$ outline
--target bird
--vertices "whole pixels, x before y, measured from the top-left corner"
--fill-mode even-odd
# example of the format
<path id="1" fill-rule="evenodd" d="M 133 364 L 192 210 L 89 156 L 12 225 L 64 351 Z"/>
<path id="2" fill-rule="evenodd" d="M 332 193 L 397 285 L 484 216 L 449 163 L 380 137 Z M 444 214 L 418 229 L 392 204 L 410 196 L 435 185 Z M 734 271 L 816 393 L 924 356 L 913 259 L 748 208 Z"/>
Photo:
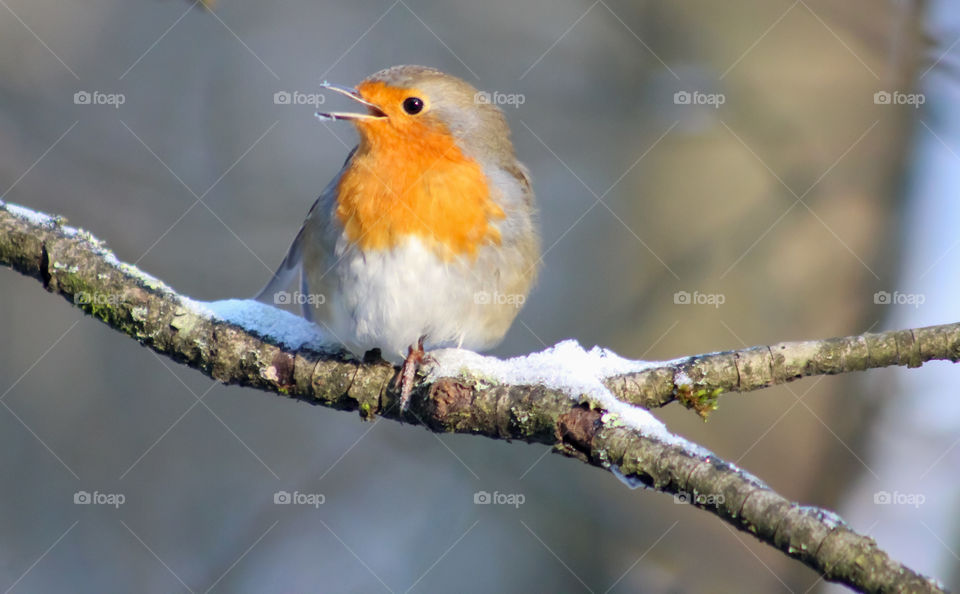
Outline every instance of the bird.
<path id="1" fill-rule="evenodd" d="M 320 120 L 352 122 L 360 138 L 341 168 L 313 205 L 280 266 L 257 297 L 261 301 L 278 294 L 299 276 L 302 313 L 359 357 L 376 348 L 387 361 L 402 364 L 393 386 L 400 389 L 402 410 L 407 410 L 416 374 L 430 350 L 453 347 L 482 352 L 498 345 L 512 324 L 536 280 L 542 256 L 536 204 L 528 169 L 517 160 L 504 114 L 491 97 L 460 78 L 430 67 L 403 64 L 376 72 L 352 88 L 325 82 L 320 87 L 355 102 L 363 110 L 318 112 Z"/>

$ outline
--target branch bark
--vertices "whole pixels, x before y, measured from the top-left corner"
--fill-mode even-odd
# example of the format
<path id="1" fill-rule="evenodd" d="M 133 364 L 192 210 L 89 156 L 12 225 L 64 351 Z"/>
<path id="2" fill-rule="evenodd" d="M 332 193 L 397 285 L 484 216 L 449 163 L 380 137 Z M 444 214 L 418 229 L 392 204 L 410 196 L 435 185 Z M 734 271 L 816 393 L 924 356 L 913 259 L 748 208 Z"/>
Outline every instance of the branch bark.
<path id="1" fill-rule="evenodd" d="M 611 377 L 604 383 L 622 401 L 648 408 L 663 406 L 675 400 L 704 414 L 714 407 L 717 396 L 724 392 L 746 392 L 789 382 L 806 377 L 837 374 L 891 366 L 919 367 L 931 360 L 960 361 L 960 323 L 929 327 L 800 342 L 783 342 L 767 346 L 756 346 L 744 349 L 693 356 L 665 363 L 661 366 L 639 372 Z"/>
<path id="2" fill-rule="evenodd" d="M 276 341 L 214 317 L 158 280 L 119 260 L 92 235 L 64 225 L 64 220 L 0 202 L 0 263 L 41 281 L 46 290 L 61 295 L 82 310 L 150 348 L 222 382 L 283 394 L 337 409 L 358 410 L 364 419 L 379 416 L 426 426 L 433 431 L 478 434 L 498 439 L 515 439 L 552 445 L 558 452 L 612 472 L 624 481 L 679 496 L 815 569 L 827 580 L 839 582 L 862 592 L 943 592 L 943 586 L 891 559 L 871 538 L 856 533 L 831 512 L 790 502 L 755 477 L 681 437 L 648 431 L 627 421 L 596 397 L 559 386 L 498 383 L 467 372 L 422 382 L 414 392 L 409 412 L 401 412 L 391 382 L 398 369 L 378 358 L 359 359 L 342 350 L 291 349 Z M 810 342 L 790 343 L 686 358 L 632 373 L 600 378 L 615 397 L 648 408 L 678 400 L 702 412 L 710 408 L 719 392 L 752 390 L 810 375 L 837 373 L 891 365 L 917 366 L 930 359 L 960 359 L 960 323 L 924 329 Z"/>

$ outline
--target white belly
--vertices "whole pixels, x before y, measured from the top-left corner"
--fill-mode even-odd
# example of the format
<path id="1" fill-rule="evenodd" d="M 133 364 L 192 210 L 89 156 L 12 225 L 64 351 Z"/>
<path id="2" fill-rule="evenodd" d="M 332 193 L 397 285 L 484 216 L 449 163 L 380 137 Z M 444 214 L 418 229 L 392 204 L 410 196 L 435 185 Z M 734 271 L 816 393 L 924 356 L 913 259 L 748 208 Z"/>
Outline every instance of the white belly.
<path id="1" fill-rule="evenodd" d="M 425 345 L 426 349 L 459 346 L 473 350 L 485 350 L 498 342 L 502 333 L 490 328 L 488 305 L 483 295 L 484 288 L 494 283 L 497 270 L 489 270 L 484 274 L 476 270 L 476 263 L 461 257 L 445 261 L 439 258 L 418 239 L 412 238 L 394 249 L 363 254 L 352 248 L 341 238 L 334 255 L 338 260 L 331 272 L 337 280 L 330 304 L 330 329 L 353 351 L 359 354 L 376 347 L 381 348 L 383 356 L 391 361 L 406 355 L 408 346 L 415 345 L 420 336 L 426 336 Z"/>

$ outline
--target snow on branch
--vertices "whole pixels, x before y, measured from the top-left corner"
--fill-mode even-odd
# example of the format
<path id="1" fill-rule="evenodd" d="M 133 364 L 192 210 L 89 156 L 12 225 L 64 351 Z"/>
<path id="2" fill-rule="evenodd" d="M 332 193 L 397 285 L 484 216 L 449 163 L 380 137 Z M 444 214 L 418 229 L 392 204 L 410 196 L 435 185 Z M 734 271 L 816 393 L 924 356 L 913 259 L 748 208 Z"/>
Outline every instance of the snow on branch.
<path id="1" fill-rule="evenodd" d="M 0 263 L 41 281 L 45 289 L 62 296 L 82 310 L 150 348 L 222 382 L 274 392 L 332 408 L 358 410 L 364 419 L 382 417 L 422 425 L 433 431 L 466 433 L 549 444 L 559 452 L 609 471 L 631 487 L 643 486 L 678 496 L 810 566 L 826 578 L 863 592 L 942 592 L 944 587 L 891 559 L 873 540 L 855 532 L 832 512 L 790 502 L 755 477 L 670 431 L 646 409 L 678 400 L 702 413 L 713 407 L 720 392 L 751 390 L 810 375 L 843 372 L 890 365 L 917 366 L 928 360 L 960 358 L 960 324 L 882 334 L 778 345 L 691 357 L 668 362 L 630 361 L 598 347 L 588 351 L 568 340 L 542 352 L 505 360 L 454 349 L 433 351 L 434 360 L 415 389 L 409 410 L 401 411 L 391 383 L 398 370 L 372 353 L 360 360 L 326 338 L 316 326 L 289 312 L 249 300 L 199 302 L 180 295 L 157 279 L 120 260 L 90 233 L 64 225 L 64 220 L 0 201 Z"/>

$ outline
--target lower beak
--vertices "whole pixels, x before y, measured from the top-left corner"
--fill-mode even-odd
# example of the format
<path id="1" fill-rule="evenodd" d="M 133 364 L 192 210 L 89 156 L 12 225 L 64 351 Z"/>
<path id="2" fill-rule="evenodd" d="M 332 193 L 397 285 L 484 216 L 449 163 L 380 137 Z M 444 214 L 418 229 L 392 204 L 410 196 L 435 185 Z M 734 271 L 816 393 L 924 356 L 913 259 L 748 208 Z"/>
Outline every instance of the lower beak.
<path id="1" fill-rule="evenodd" d="M 382 111 L 379 107 L 363 98 L 356 89 L 328 83 L 326 81 L 321 84 L 321 88 L 329 90 L 345 96 L 367 107 L 368 113 L 348 112 L 316 112 L 316 117 L 325 120 L 346 120 L 350 121 L 386 118 L 387 114 Z"/>

